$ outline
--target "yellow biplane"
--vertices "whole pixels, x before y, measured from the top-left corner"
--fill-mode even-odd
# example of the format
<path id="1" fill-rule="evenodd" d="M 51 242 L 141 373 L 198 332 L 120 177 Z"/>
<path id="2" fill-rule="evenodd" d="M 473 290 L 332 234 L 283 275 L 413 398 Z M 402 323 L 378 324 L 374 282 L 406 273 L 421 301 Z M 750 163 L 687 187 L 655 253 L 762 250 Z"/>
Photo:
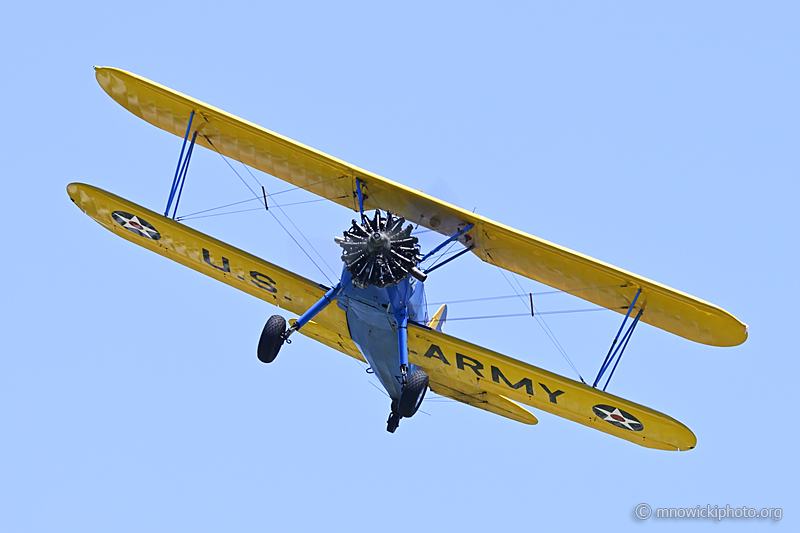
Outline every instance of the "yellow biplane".
<path id="1" fill-rule="evenodd" d="M 434 393 L 528 424 L 537 424 L 537 418 L 521 404 L 534 407 L 646 447 L 667 450 L 689 450 L 697 444 L 693 432 L 669 416 L 605 392 L 597 387 L 607 372 L 606 387 L 636 325 L 641 321 L 692 341 L 717 346 L 735 346 L 747 340 L 747 326 L 727 312 L 707 302 L 613 266 L 482 217 L 349 164 L 136 75 L 113 68 L 96 68 L 96 78 L 104 90 L 125 109 L 156 126 L 184 139 L 164 216 L 88 184 L 70 183 L 67 194 L 90 217 L 119 236 L 273 304 L 299 317 L 288 325 L 280 314 L 267 320 L 256 351 L 261 361 L 270 362 L 297 331 L 349 356 L 368 363 L 392 400 L 387 430 L 394 433 L 401 419 L 416 414 L 429 387 Z M 424 283 L 430 271 L 470 251 L 482 260 L 619 313 L 624 320 L 593 384 L 572 380 L 450 336 L 442 331 L 448 313 L 445 305 L 429 320 L 424 305 Z M 342 246 L 342 279 L 332 287 L 314 282 L 199 232 L 174 219 L 192 151 L 198 144 L 358 212 L 360 217 L 335 240 Z M 421 226 L 445 236 L 444 243 L 423 256 L 411 226 Z M 421 265 L 449 243 L 460 243 L 462 251 L 426 270 Z M 250 190 L 268 208 L 266 190 Z"/>

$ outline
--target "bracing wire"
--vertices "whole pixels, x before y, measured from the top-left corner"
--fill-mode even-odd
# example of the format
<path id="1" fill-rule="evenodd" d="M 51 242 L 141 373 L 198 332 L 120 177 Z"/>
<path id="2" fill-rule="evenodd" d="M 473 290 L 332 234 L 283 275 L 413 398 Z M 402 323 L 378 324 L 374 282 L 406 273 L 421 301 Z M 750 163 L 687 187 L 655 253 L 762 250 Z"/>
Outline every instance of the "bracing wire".
<path id="1" fill-rule="evenodd" d="M 465 317 L 448 317 L 446 322 L 457 321 L 487 319 L 500 318 L 523 317 L 530 317 L 531 315 L 529 311 L 524 313 L 518 313 L 495 315 L 488 315 Z M 540 315 L 546 315 L 565 314 L 591 312 L 600 312 L 607 311 L 610 309 L 602 308 L 590 308 L 586 309 L 563 310 L 551 311 L 543 311 L 535 310 L 535 316 Z"/>
<path id="2" fill-rule="evenodd" d="M 179 217 L 177 219 L 185 219 L 197 215 L 246 203 L 257 201 L 262 205 L 263 205 L 262 197 L 256 196 L 256 197 L 196 212 Z M 271 198 L 277 195 L 298 190 L 305 190 L 311 187 L 320 185 L 324 183 L 344 178 L 344 176 L 336 178 L 331 178 L 303 186 L 299 186 L 287 189 L 274 193 L 270 194 Z M 297 202 L 289 204 L 282 204 L 281 207 L 321 201 L 326 200 L 334 200 L 347 198 L 346 194 L 345 196 L 325 198 L 317 200 L 311 200 L 303 202 Z"/>
<path id="3" fill-rule="evenodd" d="M 334 277 L 338 276 L 335 271 L 296 225 L 284 210 L 276 203 L 278 209 L 306 242 L 323 263 L 327 267 Z M 249 167 L 242 162 L 242 165 L 256 182 L 265 192 L 267 191 L 261 183 L 249 168 Z M 269 193 L 265 193 L 271 200 L 273 196 Z M 331 283 L 334 283 L 325 275 L 326 279 Z M 273 212 L 273 216 L 277 221 L 277 215 L 276 217 Z"/>
<path id="4" fill-rule="evenodd" d="M 566 352 L 544 319 L 545 318 L 541 318 L 541 324 L 552 337 L 552 338 L 569 363 L 580 377 L 580 375 L 573 365 Z M 518 277 L 513 273 L 511 273 L 511 277 L 512 277 L 523 294 L 526 292 L 522 286 L 520 282 Z M 538 314 L 538 310 L 536 310 L 535 305 L 531 303 L 532 307 L 531 311 L 534 315 Z"/>
<path id="5" fill-rule="evenodd" d="M 202 215 L 200 214 L 231 206 L 260 199 L 253 198 L 253 199 L 238 202 L 224 206 L 209 209 L 179 217 L 175 220 L 179 221 L 199 219 L 213 217 L 249 212 L 258 211 L 262 211 L 263 207 L 252 208 L 233 211 L 228 211 L 221 213 L 214 213 Z M 322 202 L 330 200 L 345 198 L 347 196 L 339 196 L 341 197 L 325 198 L 290 203 L 271 206 L 274 207 L 287 207 L 312 203 Z"/>
<path id="6" fill-rule="evenodd" d="M 272 215 L 275 220 L 287 234 L 298 246 L 301 250 L 321 273 L 329 283 L 334 284 L 331 279 L 299 242 L 278 218 L 273 211 L 265 210 Z M 261 198 L 259 196 L 246 181 L 212 142 L 206 135 L 206 140 L 209 144 L 221 157 L 253 195 L 257 199 Z M 297 231 L 332 273 L 336 276 L 335 272 L 319 253 L 305 236 L 282 209 L 278 208 Z M 242 163 L 244 167 L 259 186 L 263 187 L 260 182 L 244 163 Z"/>
<path id="7" fill-rule="evenodd" d="M 298 246 L 314 265 L 328 281 L 329 283 L 333 284 L 333 282 L 329 276 L 325 272 L 316 262 L 285 226 L 277 217 L 274 212 L 267 209 L 267 212 L 271 214 L 275 220 L 287 234 Z M 226 157 L 222 154 L 210 140 L 206 136 L 206 139 L 209 143 L 222 158 L 231 169 L 256 198 L 260 198 L 258 195 L 230 163 Z M 260 182 L 253 176 L 256 182 L 260 184 Z M 302 235 L 303 232 L 297 231 Z M 330 269 L 329 264 L 328 267 Z"/>
<path id="8" fill-rule="evenodd" d="M 532 309 L 529 308 L 528 303 L 525 299 L 523 294 L 517 293 L 517 295 L 524 306 L 532 312 L 537 322 L 548 337 L 567 362 L 582 382 L 585 383 L 585 382 L 580 373 L 570 359 L 566 352 L 557 340 L 552 332 L 541 317 L 535 312 L 535 307 Z M 499 266 L 498 269 L 514 291 L 517 292 L 516 287 L 511 282 Z M 525 293 L 524 288 L 521 293 Z M 518 279 L 517 282 L 519 286 Z"/>
<path id="9" fill-rule="evenodd" d="M 607 286 L 587 287 L 579 289 L 573 289 L 568 292 L 557 290 L 537 292 L 530 293 L 523 290 L 522 296 L 527 295 L 535 296 L 554 295 L 571 294 L 583 291 L 597 290 L 610 288 L 625 287 L 625 285 L 613 285 Z M 516 294 L 510 295 L 475 298 L 449 301 L 435 302 L 430 303 L 429 305 L 454 304 L 478 302 L 493 300 L 510 299 L 515 299 L 520 298 L 520 294 L 515 292 Z"/>
<path id="10" fill-rule="evenodd" d="M 448 253 L 456 243 L 458 241 L 453 241 L 445 250 L 444 252 L 440 253 L 434 262 L 428 269 L 431 270 L 445 258 L 448 254 Z"/>

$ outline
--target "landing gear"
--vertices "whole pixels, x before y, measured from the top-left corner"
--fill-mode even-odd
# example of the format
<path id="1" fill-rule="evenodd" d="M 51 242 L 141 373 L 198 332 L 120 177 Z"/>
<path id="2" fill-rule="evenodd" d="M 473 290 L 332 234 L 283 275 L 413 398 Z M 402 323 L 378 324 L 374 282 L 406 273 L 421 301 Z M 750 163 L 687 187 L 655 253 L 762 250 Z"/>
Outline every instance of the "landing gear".
<path id="1" fill-rule="evenodd" d="M 427 390 L 429 382 L 429 376 L 421 369 L 417 369 L 408 379 L 401 393 L 398 408 L 400 416 L 405 417 L 412 417 L 418 410 L 423 400 Z"/>
<path id="2" fill-rule="evenodd" d="M 263 329 L 259 342 L 257 350 L 257 355 L 259 360 L 264 363 L 270 363 L 274 361 L 285 339 L 286 323 L 285 319 L 279 315 L 273 315 L 267 322 Z"/>
<path id="3" fill-rule="evenodd" d="M 406 383 L 402 390 L 400 400 L 392 400 L 391 412 L 387 424 L 387 431 L 391 433 L 395 432 L 402 418 L 410 418 L 417 412 L 423 400 L 427 390 L 429 382 L 429 376 L 421 369 L 417 369 L 406 381 Z"/>

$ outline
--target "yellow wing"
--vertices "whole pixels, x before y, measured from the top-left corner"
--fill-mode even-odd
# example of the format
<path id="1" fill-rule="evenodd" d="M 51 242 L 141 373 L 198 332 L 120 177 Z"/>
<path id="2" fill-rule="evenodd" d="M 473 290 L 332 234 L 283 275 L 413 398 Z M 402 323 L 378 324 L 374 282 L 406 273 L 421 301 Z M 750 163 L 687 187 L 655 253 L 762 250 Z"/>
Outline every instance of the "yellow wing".
<path id="1" fill-rule="evenodd" d="M 326 293 L 327 288 L 220 241 L 110 193 L 89 185 L 73 183 L 66 188 L 73 202 L 88 215 L 107 229 L 132 242 L 300 316 Z M 323 310 L 317 318 L 325 321 L 327 329 L 350 338 L 344 311 L 333 305 Z"/>
<path id="2" fill-rule="evenodd" d="M 146 79 L 118 69 L 97 67 L 96 72 L 97 81 L 111 97 L 131 112 L 158 127 L 181 137 L 185 135 L 191 113 L 196 113 L 191 126 L 199 132 L 197 139 L 199 144 L 357 211 L 356 180 L 361 180 L 365 188 L 365 208 L 389 210 L 444 235 L 451 235 L 470 224 L 474 225 L 461 242 L 474 246 L 473 252 L 485 261 L 620 313 L 625 313 L 639 288 L 642 292 L 635 307 L 645 309 L 642 321 L 693 341 L 718 346 L 739 345 L 747 339 L 746 326 L 729 313 L 714 305 L 666 286 L 472 213 L 349 164 Z"/>
<path id="3" fill-rule="evenodd" d="M 455 389 L 469 391 L 483 391 L 537 408 L 646 447 L 667 450 L 687 450 L 696 446 L 696 437 L 686 426 L 666 415 L 583 384 L 430 329 L 416 325 L 409 325 L 409 361 L 423 368 L 428 374 L 432 383 L 443 382 Z"/>

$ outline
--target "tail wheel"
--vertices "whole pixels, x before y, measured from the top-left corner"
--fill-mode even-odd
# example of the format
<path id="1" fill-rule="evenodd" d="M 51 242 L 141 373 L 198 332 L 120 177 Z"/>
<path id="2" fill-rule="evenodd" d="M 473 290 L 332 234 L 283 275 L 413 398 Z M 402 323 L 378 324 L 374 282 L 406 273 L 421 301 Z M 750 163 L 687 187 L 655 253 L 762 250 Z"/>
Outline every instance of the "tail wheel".
<path id="1" fill-rule="evenodd" d="M 406 385 L 402 390 L 399 405 L 399 414 L 403 417 L 412 417 L 417 411 L 422 403 L 428 387 L 429 381 L 428 375 L 421 369 L 417 369 L 408 379 Z"/>
<path id="2" fill-rule="evenodd" d="M 400 422 L 400 415 L 392 413 L 389 418 L 387 422 L 387 431 L 393 434 L 398 427 Z"/>
<path id="3" fill-rule="evenodd" d="M 283 336 L 286 330 L 286 321 L 281 315 L 273 315 L 267 322 L 264 327 L 258 344 L 257 353 L 258 359 L 264 363 L 271 363 L 276 357 L 284 341 Z"/>

